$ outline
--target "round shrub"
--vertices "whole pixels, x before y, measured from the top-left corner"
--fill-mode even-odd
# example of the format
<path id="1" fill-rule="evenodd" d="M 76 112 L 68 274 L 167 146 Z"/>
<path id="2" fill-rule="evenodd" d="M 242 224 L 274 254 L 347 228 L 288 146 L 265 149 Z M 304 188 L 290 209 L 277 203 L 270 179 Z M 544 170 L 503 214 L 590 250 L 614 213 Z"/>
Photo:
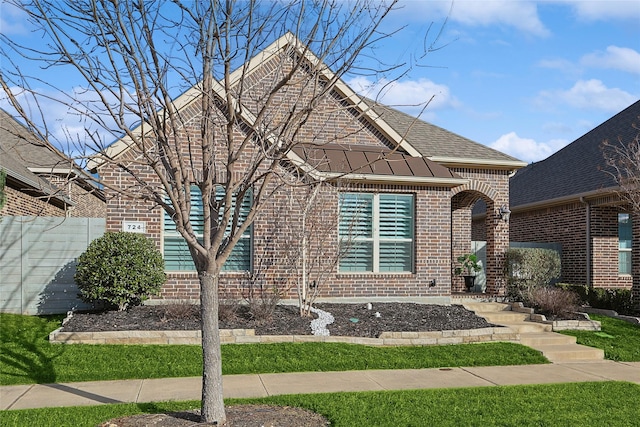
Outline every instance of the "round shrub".
<path id="1" fill-rule="evenodd" d="M 80 297 L 83 301 L 91 303 L 105 303 L 110 306 L 114 306 L 121 310 L 125 310 L 128 306 L 139 305 L 151 295 L 159 293 L 161 286 L 165 283 L 164 262 L 162 255 L 153 242 L 142 234 L 122 232 L 110 232 L 91 242 L 86 251 L 79 257 L 74 278 L 80 290 Z"/>

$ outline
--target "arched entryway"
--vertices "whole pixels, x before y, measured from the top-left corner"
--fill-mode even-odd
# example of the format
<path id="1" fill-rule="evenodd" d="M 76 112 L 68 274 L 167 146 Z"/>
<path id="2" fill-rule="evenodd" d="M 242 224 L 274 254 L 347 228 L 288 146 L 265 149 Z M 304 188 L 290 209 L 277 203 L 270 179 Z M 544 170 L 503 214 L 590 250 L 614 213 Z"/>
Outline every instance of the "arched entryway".
<path id="1" fill-rule="evenodd" d="M 508 208 L 508 195 L 503 195 L 486 184 L 478 181 L 471 181 L 470 183 L 452 190 L 451 208 L 452 232 L 451 240 L 452 266 L 452 293 L 467 292 L 462 278 L 454 274 L 458 256 L 473 252 L 472 241 L 486 240 L 486 263 L 483 267 L 486 278 L 486 293 L 492 295 L 503 295 L 505 291 L 503 275 L 504 257 L 509 245 L 509 232 L 508 215 L 504 215 Z M 479 220 L 473 221 L 474 207 L 478 214 Z"/>

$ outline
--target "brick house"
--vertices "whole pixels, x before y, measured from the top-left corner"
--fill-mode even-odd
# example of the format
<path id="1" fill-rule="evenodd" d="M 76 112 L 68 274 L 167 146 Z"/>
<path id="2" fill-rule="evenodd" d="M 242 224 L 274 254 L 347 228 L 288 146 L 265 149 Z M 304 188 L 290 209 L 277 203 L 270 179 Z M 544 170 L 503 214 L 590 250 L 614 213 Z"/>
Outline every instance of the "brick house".
<path id="1" fill-rule="evenodd" d="M 104 194 L 75 163 L 54 147 L 40 140 L 5 111 L 0 108 L 0 169 L 6 171 L 6 183 L 5 187 L 6 203 L 0 212 L 0 216 L 98 217 L 104 217 L 106 213 Z"/>
<path id="2" fill-rule="evenodd" d="M 519 170 L 510 181 L 510 202 L 511 206 L 510 235 L 512 241 L 525 242 L 560 243 L 562 248 L 562 282 L 577 284 L 586 284 L 596 287 L 633 289 L 635 297 L 640 297 L 640 219 L 620 199 L 617 192 L 619 188 L 611 175 L 605 172 L 607 168 L 601 146 L 603 141 L 627 143 L 637 138 L 640 122 L 640 100 L 587 133 L 548 158 Z"/>
<path id="3" fill-rule="evenodd" d="M 321 233 L 326 239 L 315 249 L 329 258 L 342 251 L 340 242 L 347 228 L 358 228 L 355 239 L 324 278 L 324 285 L 318 291 L 320 300 L 342 299 L 367 300 L 387 298 L 448 303 L 452 294 L 464 290 L 462 280 L 452 275 L 455 256 L 470 251 L 471 208 L 477 200 L 483 199 L 487 206 L 488 258 L 486 273 L 489 292 L 497 292 L 503 255 L 509 241 L 509 226 L 495 215 L 500 206 L 508 206 L 509 175 L 525 164 L 509 156 L 390 108 L 360 97 L 341 81 L 322 104 L 300 136 L 303 143 L 288 153 L 288 170 L 293 174 L 302 169 L 309 176 L 327 183 L 320 191 L 317 218 L 336 218 L 330 231 Z M 288 187 L 272 197 L 225 265 L 221 284 L 225 293 L 241 294 L 248 280 L 267 263 L 269 272 L 262 275 L 262 285 L 284 288 L 286 298 L 295 298 L 295 293 L 290 286 L 294 274 L 285 261 L 292 248 L 297 248 L 303 216 L 301 206 L 291 204 L 300 188 Z M 156 241 L 164 254 L 168 278 L 161 299 L 197 299 L 199 295 L 198 279 L 183 240 L 175 231 L 175 227 L 158 206 L 106 191 L 107 195 L 107 231 L 123 230 L 132 224 L 141 225 L 147 235 Z M 264 51 L 259 61 L 251 61 L 244 70 L 256 92 L 267 87 L 271 72 L 285 64 L 283 52 L 298 44 L 287 34 Z M 135 185 L 126 169 L 135 167 L 136 148 L 121 139 L 107 150 L 108 157 L 117 161 L 99 164 L 96 169 L 107 188 L 114 183 Z M 188 91 L 174 101 L 185 123 L 202 116 L 197 92 Z M 198 217 L 198 196 L 192 199 L 192 216 Z M 306 52 L 309 61 L 319 60 Z"/>

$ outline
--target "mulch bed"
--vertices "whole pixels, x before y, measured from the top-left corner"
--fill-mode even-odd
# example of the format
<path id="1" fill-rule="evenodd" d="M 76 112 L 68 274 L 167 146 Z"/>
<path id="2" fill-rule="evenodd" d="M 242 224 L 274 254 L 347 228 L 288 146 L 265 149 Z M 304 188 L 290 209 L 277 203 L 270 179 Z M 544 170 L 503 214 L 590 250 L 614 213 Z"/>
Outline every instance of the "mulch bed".
<path id="1" fill-rule="evenodd" d="M 382 332 L 427 331 L 474 329 L 495 326 L 459 305 L 444 306 L 407 303 L 373 303 L 370 311 L 365 304 L 317 304 L 315 307 L 331 314 L 336 321 L 326 327 L 332 336 L 366 337 L 377 338 Z M 98 313 L 76 313 L 63 326 L 64 332 L 148 330 L 200 330 L 199 306 L 173 305 L 160 306 L 137 306 L 123 312 L 109 311 Z M 263 315 L 256 317 L 247 306 L 239 305 L 232 316 L 226 309 L 220 321 L 220 329 L 255 329 L 256 335 L 311 335 L 310 318 L 301 317 L 297 307 L 288 305 L 277 305 L 270 317 Z"/>

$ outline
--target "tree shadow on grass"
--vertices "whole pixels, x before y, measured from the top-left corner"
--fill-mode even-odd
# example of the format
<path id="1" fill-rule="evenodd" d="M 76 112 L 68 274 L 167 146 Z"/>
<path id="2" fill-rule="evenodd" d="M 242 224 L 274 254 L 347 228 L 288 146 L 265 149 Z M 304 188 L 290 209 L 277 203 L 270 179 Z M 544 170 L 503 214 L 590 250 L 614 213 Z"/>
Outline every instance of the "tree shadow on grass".
<path id="1" fill-rule="evenodd" d="M 3 315 L 0 336 L 0 376 L 5 377 L 23 378 L 18 382 L 2 380 L 6 383 L 56 383 L 55 359 L 59 357 L 66 349 L 62 346 L 54 346 L 47 341 L 51 326 L 48 320 L 57 320 L 61 316 L 42 318 L 18 315 Z"/>

